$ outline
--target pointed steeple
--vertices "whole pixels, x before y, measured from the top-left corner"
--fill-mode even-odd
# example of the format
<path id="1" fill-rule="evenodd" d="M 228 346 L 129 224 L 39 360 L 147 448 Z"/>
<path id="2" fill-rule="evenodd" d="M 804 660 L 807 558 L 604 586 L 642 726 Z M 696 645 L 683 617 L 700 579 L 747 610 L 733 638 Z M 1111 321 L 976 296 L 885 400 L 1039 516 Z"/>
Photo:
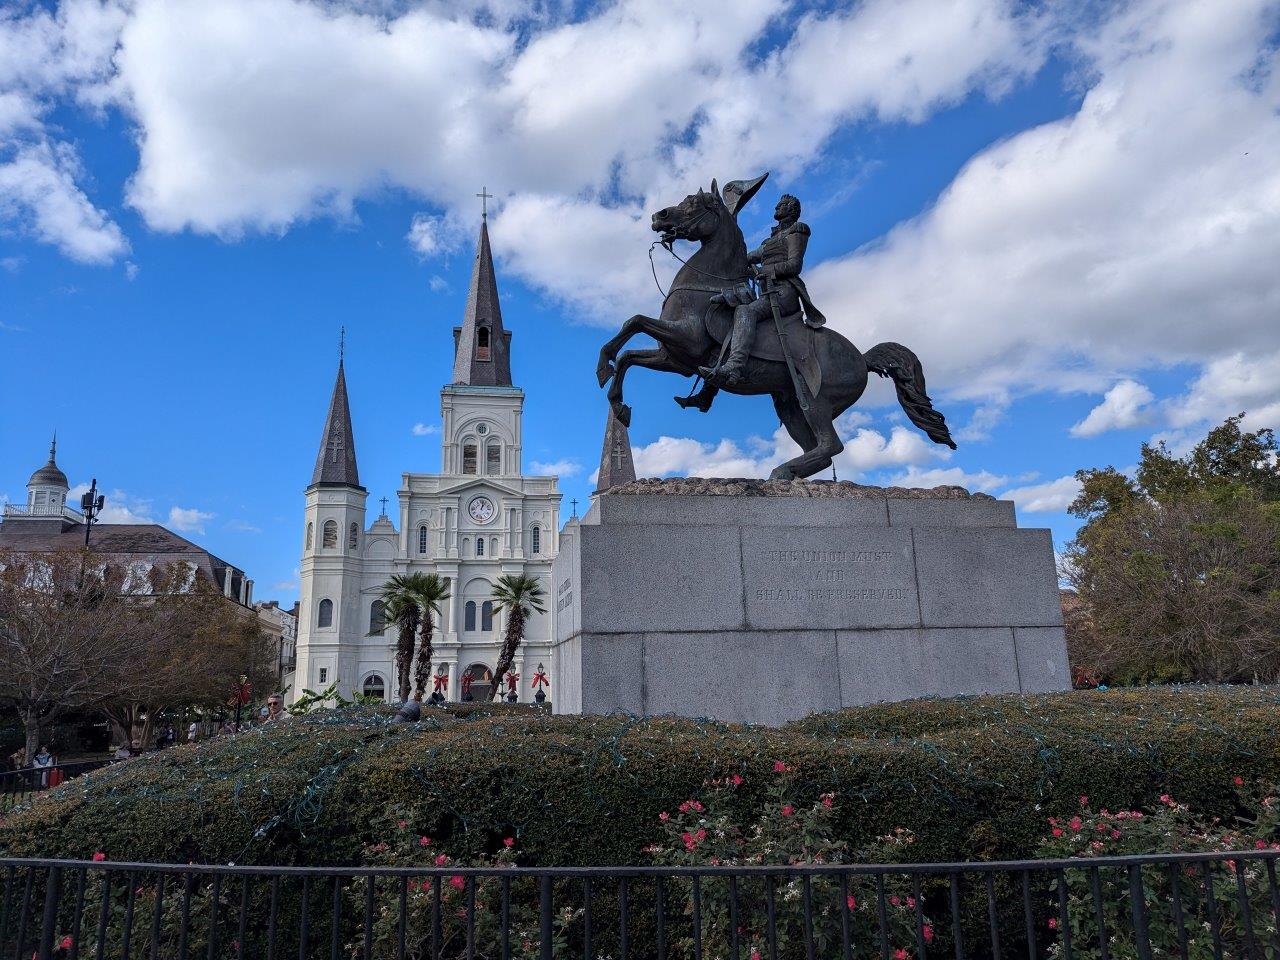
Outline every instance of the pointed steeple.
<path id="1" fill-rule="evenodd" d="M 512 385 L 510 366 L 510 333 L 504 331 L 485 213 L 482 220 L 462 327 L 455 327 L 455 360 L 453 384 L 508 387 Z"/>
<path id="2" fill-rule="evenodd" d="M 359 482 L 355 449 L 344 370 L 344 359 L 340 356 L 337 375 L 326 419 L 311 485 L 332 486 L 343 486 L 361 489 Z"/>
<path id="3" fill-rule="evenodd" d="M 635 481 L 636 475 L 628 428 L 619 421 L 610 406 L 608 415 L 597 482 L 596 494 L 613 487 Z"/>

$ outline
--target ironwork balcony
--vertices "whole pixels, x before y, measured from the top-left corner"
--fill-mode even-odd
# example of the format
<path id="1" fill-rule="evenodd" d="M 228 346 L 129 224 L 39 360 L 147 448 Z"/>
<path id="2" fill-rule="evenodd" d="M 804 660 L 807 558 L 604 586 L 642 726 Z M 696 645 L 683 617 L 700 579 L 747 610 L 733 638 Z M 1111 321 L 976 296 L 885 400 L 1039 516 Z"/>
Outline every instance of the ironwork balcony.
<path id="1" fill-rule="evenodd" d="M 85 518 L 81 512 L 65 505 L 58 505 L 42 504 L 34 506 L 8 503 L 4 505 L 3 515 L 7 517 L 22 518 L 36 518 L 55 517 L 83 524 Z"/>

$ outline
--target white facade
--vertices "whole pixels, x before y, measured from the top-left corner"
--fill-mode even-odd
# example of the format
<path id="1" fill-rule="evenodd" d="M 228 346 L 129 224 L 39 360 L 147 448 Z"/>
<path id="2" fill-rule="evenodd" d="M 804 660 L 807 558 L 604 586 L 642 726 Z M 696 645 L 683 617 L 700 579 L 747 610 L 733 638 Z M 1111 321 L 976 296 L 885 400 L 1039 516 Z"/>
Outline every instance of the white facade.
<path id="1" fill-rule="evenodd" d="M 366 524 L 366 492 L 357 479 L 344 378 L 341 369 L 312 485 L 306 490 L 296 674 L 290 697 L 295 700 L 305 688 L 319 691 L 336 681 L 344 697 L 363 692 L 395 699 L 396 628 L 382 623 L 380 593 L 391 576 L 418 572 L 438 575 L 449 582 L 450 592 L 436 629 L 433 674 L 443 665 L 448 675 L 448 700 L 460 700 L 462 674 L 469 671 L 476 682 L 471 693 L 480 694 L 497 661 L 505 620 L 493 607 L 492 589 L 499 576 L 525 573 L 543 582 L 547 613 L 532 613 L 513 668 L 520 676 L 519 699 L 531 700 L 530 681 L 538 664 L 549 665 L 553 638 L 551 568 L 558 546 L 560 494 L 556 477 L 523 475 L 522 438 L 523 390 L 509 384 L 507 357 L 488 345 L 509 343 L 497 306 L 486 232 L 482 230 L 476 270 L 482 294 L 476 307 L 476 277 L 465 323 L 455 334 L 455 352 L 467 354 L 454 383 L 441 388 L 441 473 L 403 473 L 394 521 L 385 512 Z M 497 376 L 485 365 L 497 359 L 504 365 Z"/>

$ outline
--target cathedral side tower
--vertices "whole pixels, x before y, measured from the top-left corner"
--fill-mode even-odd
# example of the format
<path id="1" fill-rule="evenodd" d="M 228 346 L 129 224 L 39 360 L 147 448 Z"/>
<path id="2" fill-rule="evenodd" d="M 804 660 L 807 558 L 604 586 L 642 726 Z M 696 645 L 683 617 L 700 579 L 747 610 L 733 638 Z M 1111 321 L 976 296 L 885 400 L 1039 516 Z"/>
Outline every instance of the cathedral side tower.
<path id="1" fill-rule="evenodd" d="M 319 690 L 339 680 L 344 695 L 358 688 L 359 650 L 363 637 L 360 604 L 367 490 L 360 485 L 343 361 L 340 361 L 311 482 L 306 491 L 297 651 L 297 669 L 290 700 L 296 700 L 304 688 Z"/>

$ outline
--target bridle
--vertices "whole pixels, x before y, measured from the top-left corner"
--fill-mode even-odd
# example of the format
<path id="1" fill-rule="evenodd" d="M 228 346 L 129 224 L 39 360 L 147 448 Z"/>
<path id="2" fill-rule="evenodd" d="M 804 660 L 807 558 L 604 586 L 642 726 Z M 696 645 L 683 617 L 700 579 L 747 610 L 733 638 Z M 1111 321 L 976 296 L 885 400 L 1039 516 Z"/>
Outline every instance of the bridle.
<path id="1" fill-rule="evenodd" d="M 741 282 L 751 283 L 754 278 L 750 274 L 742 277 L 724 277 L 707 272 L 692 264 L 674 252 L 672 245 L 676 237 L 669 239 L 660 239 L 651 243 L 648 253 L 651 266 L 651 272 L 657 288 L 663 299 L 663 305 L 676 292 L 687 290 L 701 292 L 720 293 L 722 286 L 704 286 L 685 283 L 663 291 L 656 274 L 656 266 L 653 260 L 654 247 L 662 246 L 670 255 L 695 272 L 708 279 L 721 281 L 732 285 Z M 708 213 L 716 218 L 716 225 L 718 229 L 721 212 L 710 207 L 704 207 L 698 216 L 685 227 L 690 233 Z"/>

